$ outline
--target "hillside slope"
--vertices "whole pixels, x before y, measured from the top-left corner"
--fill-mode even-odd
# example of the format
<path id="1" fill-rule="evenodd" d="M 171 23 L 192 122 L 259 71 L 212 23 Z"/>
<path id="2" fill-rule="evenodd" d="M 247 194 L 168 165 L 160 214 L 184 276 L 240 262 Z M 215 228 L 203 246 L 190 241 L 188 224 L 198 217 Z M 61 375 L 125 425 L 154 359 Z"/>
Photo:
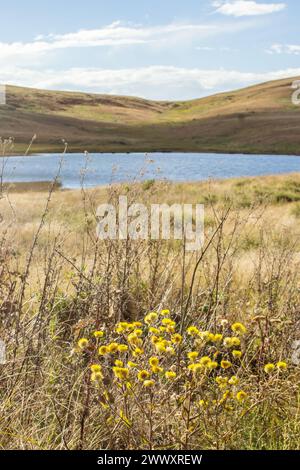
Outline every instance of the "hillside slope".
<path id="1" fill-rule="evenodd" d="M 70 152 L 95 151 L 99 152 L 116 151 L 184 151 L 300 154 L 300 107 L 292 104 L 291 99 L 293 78 L 271 82 L 228 93 L 224 93 L 197 100 L 181 102 L 159 102 L 130 97 L 68 92 L 47 91 L 7 86 L 7 104 L 0 107 L 0 135 L 3 139 L 12 135 L 15 139 L 15 153 L 22 153 L 34 134 L 38 136 L 33 148 L 33 152 L 49 152 L 62 150 L 62 139 L 68 141 Z"/>

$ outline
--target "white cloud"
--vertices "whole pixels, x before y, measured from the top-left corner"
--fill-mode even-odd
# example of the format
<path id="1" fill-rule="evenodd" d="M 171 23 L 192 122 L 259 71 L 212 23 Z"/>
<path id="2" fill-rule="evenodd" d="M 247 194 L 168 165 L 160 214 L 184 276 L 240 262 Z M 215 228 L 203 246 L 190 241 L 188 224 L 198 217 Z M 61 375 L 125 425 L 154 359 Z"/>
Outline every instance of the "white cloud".
<path id="1" fill-rule="evenodd" d="M 277 12 L 281 11 L 286 8 L 286 3 L 259 3 L 253 0 L 237 0 L 225 1 L 219 0 L 217 1 L 213 1 L 213 5 L 216 9 L 217 12 L 228 16 L 233 16 L 237 17 L 263 15 Z"/>
<path id="2" fill-rule="evenodd" d="M 224 33 L 238 31 L 248 26 L 244 24 L 234 24 L 230 23 L 226 24 L 170 24 L 158 26 L 146 27 L 139 25 L 123 25 L 118 21 L 98 29 L 88 30 L 80 30 L 76 32 L 63 34 L 51 34 L 47 36 L 39 35 L 33 41 L 29 42 L 0 43 L 0 60 L 13 60 L 21 58 L 24 60 L 27 58 L 31 59 L 42 54 L 46 54 L 51 51 L 64 50 L 72 48 L 103 47 L 122 46 L 148 44 L 162 44 L 169 41 L 178 42 L 188 39 L 199 39 Z"/>
<path id="3" fill-rule="evenodd" d="M 279 44 L 275 44 L 271 46 L 271 47 L 267 52 L 271 54 L 285 54 L 296 55 L 300 55 L 300 45 L 287 45 Z"/>
<path id="4" fill-rule="evenodd" d="M 10 67 L 0 69 L 0 82 L 46 89 L 62 89 L 124 95 L 133 95 L 153 99 L 188 99 L 200 97 L 220 91 L 228 90 L 270 80 L 291 77 L 300 76 L 300 68 L 288 69 L 265 73 L 249 73 L 232 70 L 219 69 L 213 70 L 205 70 L 198 68 L 185 68 L 166 66 L 153 66 L 149 67 L 113 70 L 92 68 L 76 68 L 60 71 L 51 70 L 35 71 L 29 69 Z"/>

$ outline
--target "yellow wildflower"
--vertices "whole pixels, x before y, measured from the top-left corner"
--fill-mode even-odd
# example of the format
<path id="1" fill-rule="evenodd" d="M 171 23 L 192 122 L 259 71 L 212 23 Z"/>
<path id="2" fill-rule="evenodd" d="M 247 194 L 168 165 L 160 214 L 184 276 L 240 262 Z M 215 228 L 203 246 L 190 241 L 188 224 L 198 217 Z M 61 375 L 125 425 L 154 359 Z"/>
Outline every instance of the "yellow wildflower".
<path id="1" fill-rule="evenodd" d="M 135 348 L 135 350 L 133 352 L 133 356 L 136 357 L 137 357 L 144 354 L 144 350 L 140 348 Z"/>
<path id="2" fill-rule="evenodd" d="M 156 347 L 157 352 L 162 353 L 166 352 L 166 347 L 164 343 L 164 342 L 161 341 L 155 344 L 155 349 Z"/>
<path id="3" fill-rule="evenodd" d="M 183 338 L 182 337 L 179 333 L 172 335 L 171 339 L 174 344 L 181 344 Z"/>
<path id="4" fill-rule="evenodd" d="M 157 374 L 163 372 L 163 368 L 159 366 L 151 366 L 151 369 L 152 373 Z"/>
<path id="5" fill-rule="evenodd" d="M 247 393 L 241 390 L 242 391 L 240 391 L 236 394 L 236 398 L 238 402 L 243 402 L 247 397 Z"/>
<path id="6" fill-rule="evenodd" d="M 198 336 L 200 332 L 199 332 L 198 328 L 194 326 L 190 326 L 187 330 L 187 333 L 191 336 Z"/>
<path id="7" fill-rule="evenodd" d="M 214 335 L 213 336 L 212 341 L 218 343 L 216 342 L 221 342 L 223 338 L 223 335 L 221 334 L 216 334 Z"/>
<path id="8" fill-rule="evenodd" d="M 154 327 L 150 327 L 149 330 L 149 332 L 155 335 L 158 335 L 160 332 L 160 330 Z"/>
<path id="9" fill-rule="evenodd" d="M 200 364 L 201 364 L 206 367 L 208 367 L 210 365 L 211 361 L 211 359 L 207 356 L 203 356 L 200 360 Z"/>
<path id="10" fill-rule="evenodd" d="M 149 364 L 152 366 L 158 366 L 159 364 L 159 359 L 156 357 L 151 357 L 149 360 Z"/>
<path id="11" fill-rule="evenodd" d="M 147 379 L 150 375 L 148 371 L 144 370 L 140 370 L 142 371 L 139 371 L 137 375 L 138 379 L 138 380 L 143 381 Z"/>
<path id="12" fill-rule="evenodd" d="M 102 368 L 101 365 L 97 364 L 94 364 L 90 366 L 91 371 L 94 372 L 101 372 Z"/>
<path id="13" fill-rule="evenodd" d="M 151 312 L 145 316 L 144 321 L 145 323 L 149 325 L 153 323 L 157 320 L 158 316 L 156 312 Z"/>
<path id="14" fill-rule="evenodd" d="M 143 386 L 146 387 L 151 387 L 155 385 L 155 384 L 154 380 L 146 380 L 143 382 Z"/>
<path id="15" fill-rule="evenodd" d="M 91 376 L 91 380 L 94 382 L 101 382 L 103 378 L 103 376 L 101 372 L 102 371 L 96 371 L 98 372 L 93 372 Z"/>
<path id="16" fill-rule="evenodd" d="M 231 367 L 232 365 L 232 363 L 231 362 L 226 360 L 222 360 L 221 362 L 221 366 L 223 369 L 227 369 Z"/>
<path id="17" fill-rule="evenodd" d="M 275 365 L 271 363 L 269 363 L 264 366 L 264 371 L 268 374 L 272 373 L 274 371 L 275 367 Z"/>
<path id="18" fill-rule="evenodd" d="M 238 350 L 233 350 L 232 353 L 233 357 L 238 359 L 241 358 L 242 354 L 242 352 Z"/>
<path id="19" fill-rule="evenodd" d="M 163 318 L 162 320 L 162 324 L 166 326 L 174 326 L 172 327 L 176 326 L 176 325 L 175 321 L 174 321 L 169 318 Z"/>
<path id="20" fill-rule="evenodd" d="M 143 332 L 142 329 L 138 329 L 134 330 L 133 334 L 134 334 L 138 337 L 142 336 Z"/>
<path id="21" fill-rule="evenodd" d="M 127 368 L 121 367 L 113 367 L 113 371 L 116 377 L 121 380 L 127 380 L 129 375 L 129 370 Z"/>
<path id="22" fill-rule="evenodd" d="M 287 363 L 282 361 L 280 361 L 276 364 L 277 368 L 281 371 L 283 371 L 287 370 Z"/>
<path id="23" fill-rule="evenodd" d="M 98 351 L 99 353 L 99 355 L 103 355 L 103 356 L 109 353 L 109 350 L 107 346 L 101 346 Z"/>
<path id="24" fill-rule="evenodd" d="M 212 361 L 208 364 L 208 368 L 212 370 L 217 368 L 218 367 L 218 363 L 216 361 Z"/>
<path id="25" fill-rule="evenodd" d="M 199 355 L 200 354 L 196 351 L 191 351 L 193 352 L 188 352 L 188 354 L 187 355 L 189 360 L 193 362 Z"/>
<path id="26" fill-rule="evenodd" d="M 230 337 L 225 337 L 223 343 L 225 347 L 229 348 L 233 346 L 232 342 L 232 338 Z"/>
<path id="27" fill-rule="evenodd" d="M 136 321 L 137 322 L 133 322 L 133 324 L 132 324 L 134 328 L 141 328 L 143 326 L 142 322 Z"/>
<path id="28" fill-rule="evenodd" d="M 129 368 L 133 368 L 137 367 L 137 364 L 131 361 L 128 361 L 127 366 Z"/>
<path id="29" fill-rule="evenodd" d="M 231 327 L 232 331 L 235 333 L 242 335 L 246 333 L 247 332 L 246 328 L 242 323 L 236 322 Z"/>
<path id="30" fill-rule="evenodd" d="M 232 337 L 231 340 L 232 346 L 236 346 L 234 347 L 240 346 L 241 343 L 239 338 L 235 337 Z"/>
<path id="31" fill-rule="evenodd" d="M 104 332 L 102 331 L 95 331 L 93 334 L 95 338 L 103 338 L 104 336 Z"/>
<path id="32" fill-rule="evenodd" d="M 238 377 L 234 376 L 233 376 L 229 379 L 228 383 L 231 385 L 237 385 L 239 381 Z"/>
<path id="33" fill-rule="evenodd" d="M 82 339 L 79 339 L 78 343 L 78 347 L 82 350 L 84 350 L 88 347 L 89 343 L 88 339 L 84 338 L 80 338 Z"/>
<path id="34" fill-rule="evenodd" d="M 162 316 L 166 316 L 170 315 L 170 310 L 166 309 L 162 310 L 160 311 L 162 312 L 160 312 Z"/>
<path id="35" fill-rule="evenodd" d="M 119 344 L 118 347 L 118 351 L 122 353 L 125 352 L 129 351 L 128 350 L 128 346 L 124 344 Z"/>
<path id="36" fill-rule="evenodd" d="M 116 360 L 115 362 L 115 366 L 120 367 L 122 368 L 124 365 L 124 363 L 120 360 Z"/>
<path id="37" fill-rule="evenodd" d="M 165 376 L 168 380 L 171 380 L 176 378 L 177 374 L 173 371 L 166 371 Z"/>
<path id="38" fill-rule="evenodd" d="M 112 354 L 117 353 L 115 352 L 119 352 L 118 351 L 119 344 L 115 342 L 108 344 L 108 352 Z"/>

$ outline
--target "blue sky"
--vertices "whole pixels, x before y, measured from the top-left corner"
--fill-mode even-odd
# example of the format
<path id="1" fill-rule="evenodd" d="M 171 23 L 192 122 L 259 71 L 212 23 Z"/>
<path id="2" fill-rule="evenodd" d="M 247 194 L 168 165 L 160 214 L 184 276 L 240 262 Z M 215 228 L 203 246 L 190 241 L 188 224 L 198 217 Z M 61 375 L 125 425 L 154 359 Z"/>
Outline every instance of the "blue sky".
<path id="1" fill-rule="evenodd" d="M 71 0 L 22 0 L 0 1 L 1 28 L 0 33 L 0 83 L 6 83 L 41 88 L 73 90 L 139 96 L 155 99 L 191 99 L 272 79 L 300 75 L 300 41 L 299 32 L 300 0 L 109 0 L 87 0 L 83 1 Z"/>

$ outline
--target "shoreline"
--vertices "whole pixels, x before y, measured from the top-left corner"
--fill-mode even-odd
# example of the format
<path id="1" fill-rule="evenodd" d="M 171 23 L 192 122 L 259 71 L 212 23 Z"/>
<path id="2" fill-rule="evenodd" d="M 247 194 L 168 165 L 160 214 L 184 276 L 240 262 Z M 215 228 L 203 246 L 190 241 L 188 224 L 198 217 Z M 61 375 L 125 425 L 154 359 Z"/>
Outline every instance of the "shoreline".
<path id="1" fill-rule="evenodd" d="M 135 154 L 194 154 L 225 155 L 240 155 L 251 156 L 249 155 L 258 156 L 291 156 L 300 157 L 300 153 L 288 152 L 283 153 L 281 152 L 261 152 L 257 150 L 250 151 L 226 150 L 222 151 L 218 150 L 178 150 L 139 150 L 141 149 L 126 151 L 122 150 L 110 151 L 88 150 L 69 150 L 65 153 L 68 155 L 85 154 L 86 151 L 89 154 L 109 155 L 122 154 L 126 155 Z M 56 151 L 52 149 L 48 150 L 43 149 L 43 150 L 35 152 L 31 152 L 26 155 L 21 152 L 10 152 L 9 154 L 1 155 L 0 158 L 21 157 L 26 157 L 56 155 L 63 155 L 63 151 L 58 150 Z"/>

